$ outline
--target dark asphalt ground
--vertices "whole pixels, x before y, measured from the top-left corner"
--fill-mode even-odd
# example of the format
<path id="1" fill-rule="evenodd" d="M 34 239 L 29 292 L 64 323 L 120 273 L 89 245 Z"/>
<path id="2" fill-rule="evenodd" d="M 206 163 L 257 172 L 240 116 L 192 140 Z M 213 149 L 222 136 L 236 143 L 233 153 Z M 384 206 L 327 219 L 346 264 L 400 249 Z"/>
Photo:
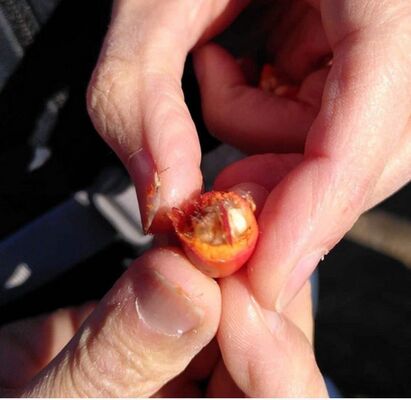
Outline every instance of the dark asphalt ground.
<path id="1" fill-rule="evenodd" d="M 321 370 L 330 377 L 345 396 L 356 397 L 411 397 L 411 270 L 397 260 L 347 240 L 342 240 L 320 265 L 319 270 L 320 284 L 318 313 L 316 323 L 316 352 Z M 380 206 L 380 208 L 411 221 L 411 186 L 408 186 Z M 409 246 L 411 253 L 411 240 Z"/>

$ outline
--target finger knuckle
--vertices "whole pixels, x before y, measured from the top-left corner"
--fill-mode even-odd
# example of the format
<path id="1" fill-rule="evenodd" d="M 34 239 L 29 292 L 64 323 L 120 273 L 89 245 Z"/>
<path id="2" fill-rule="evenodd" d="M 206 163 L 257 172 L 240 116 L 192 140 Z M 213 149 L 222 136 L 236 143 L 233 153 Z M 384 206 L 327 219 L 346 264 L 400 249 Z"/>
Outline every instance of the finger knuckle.
<path id="1" fill-rule="evenodd" d="M 115 328 L 111 326 L 103 327 L 97 335 L 89 328 L 84 329 L 80 337 L 76 352 L 68 361 L 69 365 L 68 382 L 65 386 L 73 387 L 73 392 L 82 396 L 106 396 L 111 397 L 148 396 L 155 392 L 159 381 L 168 381 L 170 373 L 164 365 L 159 365 L 157 352 L 148 350 L 143 343 L 137 342 L 126 333 L 118 323 Z M 114 330 L 116 334 L 112 335 Z"/>
<path id="2" fill-rule="evenodd" d="M 134 75 L 130 71 L 131 67 L 128 61 L 112 57 L 109 57 L 100 62 L 96 67 L 94 71 L 87 90 L 87 106 L 90 117 L 96 129 L 104 139 L 111 144 L 123 146 L 127 143 L 127 137 L 126 132 L 134 115 L 130 114 L 130 97 L 132 84 L 129 79 Z"/>

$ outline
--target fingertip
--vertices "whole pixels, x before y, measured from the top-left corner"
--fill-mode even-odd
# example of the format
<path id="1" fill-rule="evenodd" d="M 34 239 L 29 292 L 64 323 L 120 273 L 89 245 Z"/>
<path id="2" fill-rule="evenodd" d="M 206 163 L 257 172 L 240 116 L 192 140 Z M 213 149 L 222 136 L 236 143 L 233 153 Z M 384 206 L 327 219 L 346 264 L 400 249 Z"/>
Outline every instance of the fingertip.
<path id="1" fill-rule="evenodd" d="M 302 150 L 306 133 L 316 113 L 312 108 L 306 104 L 285 98 L 267 94 L 256 87 L 249 86 L 240 63 L 222 47 L 214 44 L 209 44 L 196 50 L 194 54 L 194 65 L 199 83 L 204 119 L 210 132 L 220 138 L 227 143 L 232 144 L 248 153 L 253 152 L 264 152 L 273 150 L 282 152 Z"/>
<path id="2" fill-rule="evenodd" d="M 195 72 L 200 85 L 200 90 L 203 92 L 207 90 L 213 90 L 222 84 L 225 86 L 233 86 L 245 84 L 245 78 L 240 65 L 229 52 L 222 47 L 213 43 L 209 43 L 197 49 L 193 53 L 193 60 Z"/>
<path id="3" fill-rule="evenodd" d="M 214 187 L 218 190 L 223 190 L 243 182 L 252 182 L 261 186 L 270 191 L 302 160 L 302 154 L 260 154 L 248 157 L 231 164 L 222 171 L 215 180 Z"/>
<path id="4" fill-rule="evenodd" d="M 219 287 L 215 280 L 208 277 L 195 268 L 179 248 L 168 246 L 169 247 L 157 248 L 147 253 L 142 257 L 138 261 L 133 267 L 134 269 L 133 274 L 138 274 L 142 267 L 149 270 L 155 271 L 163 276 L 168 281 L 177 286 L 192 299 L 196 306 L 201 308 L 205 313 L 205 319 L 208 325 L 213 327 L 215 333 L 220 315 L 221 297 Z"/>
<path id="5" fill-rule="evenodd" d="M 130 156 L 127 165 L 128 171 L 134 183 L 139 204 L 140 215 L 143 228 L 145 233 L 149 232 L 160 206 L 160 186 L 161 184 L 158 171 L 151 155 L 146 149 L 142 148 Z"/>
<path id="6" fill-rule="evenodd" d="M 200 193 L 203 179 L 200 168 L 201 156 L 201 151 L 196 130 L 190 114 L 178 90 L 174 86 L 159 84 L 160 95 L 151 94 L 147 99 L 143 136 L 143 146 L 129 156 L 127 168 L 136 188 L 144 230 L 151 233 L 160 232 L 171 228 L 166 214 L 174 207 L 179 207 L 184 202 Z"/>
<path id="7" fill-rule="evenodd" d="M 243 271 L 221 280 L 222 300 L 222 317 L 218 337 L 223 358 L 230 374 L 238 386 L 249 397 L 281 397 L 322 396 L 326 394 L 324 382 L 315 360 L 310 342 L 298 327 L 300 323 L 309 326 L 303 321 L 291 321 L 284 315 L 264 308 L 254 299 L 246 276 Z M 298 313 L 293 309 L 293 316 L 299 319 L 311 312 L 311 303 L 304 298 L 298 304 Z"/>

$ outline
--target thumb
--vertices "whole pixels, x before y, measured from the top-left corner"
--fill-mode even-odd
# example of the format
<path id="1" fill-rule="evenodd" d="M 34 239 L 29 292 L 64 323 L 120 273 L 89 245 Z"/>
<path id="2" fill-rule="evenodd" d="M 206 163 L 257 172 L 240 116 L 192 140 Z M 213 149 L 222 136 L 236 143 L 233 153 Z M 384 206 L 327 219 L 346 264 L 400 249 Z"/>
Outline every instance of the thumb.
<path id="1" fill-rule="evenodd" d="M 220 310 L 220 294 L 217 284 L 192 267 L 186 259 L 178 253 L 170 249 L 159 249 L 148 253 L 135 262 L 108 293 L 71 341 L 46 369 L 41 372 L 23 391 L 22 396 L 47 397 L 119 397 L 137 397 L 150 396 L 161 388 L 164 384 L 182 372 L 191 360 L 214 336 L 218 325 Z"/>
<path id="2" fill-rule="evenodd" d="M 222 307 L 223 311 L 218 338 L 223 359 L 229 373 L 240 389 L 249 397 L 326 397 L 327 393 L 323 379 L 316 363 L 311 343 L 308 337 L 312 334 L 312 328 L 307 318 L 311 315 L 310 290 L 305 290 L 300 293 L 299 298 L 295 298 L 291 308 L 284 314 L 263 309 L 252 297 L 245 273 L 241 272 L 221 280 L 220 284 L 222 293 Z"/>

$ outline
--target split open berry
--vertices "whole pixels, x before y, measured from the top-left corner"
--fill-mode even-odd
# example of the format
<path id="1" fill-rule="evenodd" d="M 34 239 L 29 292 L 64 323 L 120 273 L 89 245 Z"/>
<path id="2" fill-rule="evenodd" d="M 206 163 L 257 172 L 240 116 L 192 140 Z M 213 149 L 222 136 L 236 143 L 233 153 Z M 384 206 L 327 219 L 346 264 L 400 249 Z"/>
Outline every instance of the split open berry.
<path id="1" fill-rule="evenodd" d="M 220 192 L 215 191 L 204 193 L 181 208 L 173 208 L 169 215 L 170 219 L 188 257 L 198 268 L 211 277 L 223 277 L 231 274 L 240 268 L 250 257 L 255 247 L 258 236 L 258 226 L 254 215 L 255 205 L 250 195 L 246 194 L 242 196 L 233 192 Z"/>

